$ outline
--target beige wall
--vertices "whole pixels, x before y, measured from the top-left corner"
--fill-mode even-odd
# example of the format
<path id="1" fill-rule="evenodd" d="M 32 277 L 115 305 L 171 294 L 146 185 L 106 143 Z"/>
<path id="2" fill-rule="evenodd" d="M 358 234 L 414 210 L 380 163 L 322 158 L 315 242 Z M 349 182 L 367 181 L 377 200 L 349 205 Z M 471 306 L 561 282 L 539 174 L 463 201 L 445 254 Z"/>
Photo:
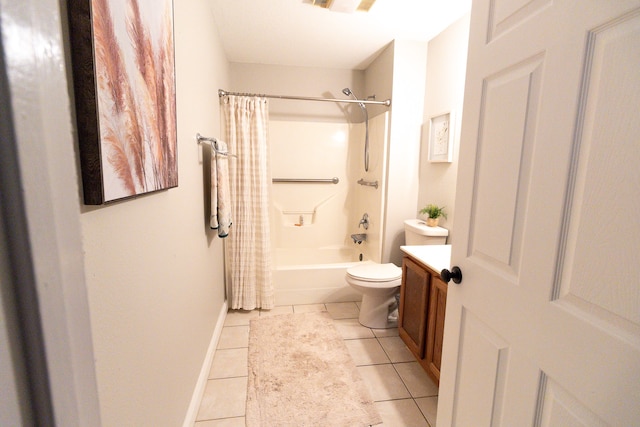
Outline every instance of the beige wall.
<path id="1" fill-rule="evenodd" d="M 394 50 L 394 43 L 392 42 L 381 52 L 365 71 L 365 90 L 368 95 L 376 95 L 376 100 L 381 101 L 392 98 L 393 90 L 393 72 Z M 370 118 L 391 110 L 383 106 L 377 106 L 373 105 L 368 107 Z M 391 109 L 393 108 L 393 101 Z"/>
<path id="2" fill-rule="evenodd" d="M 177 426 L 183 423 L 224 299 L 222 242 L 208 226 L 201 147 L 196 144 L 195 135 L 220 136 L 220 125 L 217 89 L 228 85 L 228 64 L 222 51 L 210 10 L 205 0 L 182 0 L 174 3 L 179 181 L 177 188 L 98 208 L 85 207 L 81 218 L 100 407 L 104 426 L 144 425 Z"/>
<path id="3" fill-rule="evenodd" d="M 349 87 L 360 98 L 365 97 L 364 90 L 364 72 L 356 70 L 314 68 L 255 64 L 231 63 L 231 81 L 229 87 L 221 89 L 238 92 L 277 95 L 334 98 L 347 98 L 342 92 L 342 88 Z M 360 109 L 356 106 L 350 107 L 346 104 L 341 104 L 330 102 L 316 102 L 272 99 L 269 102 L 270 120 L 330 121 L 345 122 L 345 115 L 352 122 L 362 122 L 363 118 Z"/>
<path id="4" fill-rule="evenodd" d="M 440 225 L 450 230 L 448 243 L 452 241 L 452 231 L 455 215 L 456 180 L 458 167 L 458 158 L 466 66 L 467 49 L 469 29 L 469 15 L 467 14 L 429 42 L 427 67 L 424 118 L 420 155 L 420 183 L 418 199 L 418 210 L 430 203 L 446 207 L 447 219 L 441 219 Z M 432 163 L 428 162 L 429 122 L 431 117 L 442 114 L 451 111 L 455 121 L 451 128 L 454 132 L 453 149 L 453 161 L 449 163 Z"/>

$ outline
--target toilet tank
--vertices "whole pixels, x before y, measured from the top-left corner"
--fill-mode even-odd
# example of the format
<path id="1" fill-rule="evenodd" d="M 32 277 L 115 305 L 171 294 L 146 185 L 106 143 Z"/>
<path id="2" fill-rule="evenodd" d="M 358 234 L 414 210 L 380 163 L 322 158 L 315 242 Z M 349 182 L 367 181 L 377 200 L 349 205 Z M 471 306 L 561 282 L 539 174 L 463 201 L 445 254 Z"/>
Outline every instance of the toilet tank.
<path id="1" fill-rule="evenodd" d="M 445 244 L 448 234 L 448 230 L 440 226 L 433 227 L 427 226 L 423 220 L 417 219 L 409 219 L 404 221 L 405 235 L 405 245 L 436 245 Z"/>

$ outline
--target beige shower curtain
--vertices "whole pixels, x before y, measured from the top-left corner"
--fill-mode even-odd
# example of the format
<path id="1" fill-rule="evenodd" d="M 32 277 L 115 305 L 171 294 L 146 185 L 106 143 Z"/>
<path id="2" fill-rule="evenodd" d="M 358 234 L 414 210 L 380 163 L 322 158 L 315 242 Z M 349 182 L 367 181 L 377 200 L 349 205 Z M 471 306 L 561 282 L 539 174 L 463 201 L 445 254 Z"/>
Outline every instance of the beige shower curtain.
<path id="1" fill-rule="evenodd" d="M 237 159 L 230 162 L 230 179 L 232 199 L 232 225 L 228 238 L 225 242 L 227 277 L 230 282 L 230 308 L 235 309 L 251 310 L 256 308 L 271 309 L 274 305 L 274 295 L 271 276 L 271 262 L 269 218 L 269 193 L 271 177 L 269 161 L 269 149 L 267 141 L 268 129 L 268 104 L 265 98 L 227 95 L 223 99 L 223 111 L 226 127 L 226 141 L 230 152 L 237 155 Z"/>

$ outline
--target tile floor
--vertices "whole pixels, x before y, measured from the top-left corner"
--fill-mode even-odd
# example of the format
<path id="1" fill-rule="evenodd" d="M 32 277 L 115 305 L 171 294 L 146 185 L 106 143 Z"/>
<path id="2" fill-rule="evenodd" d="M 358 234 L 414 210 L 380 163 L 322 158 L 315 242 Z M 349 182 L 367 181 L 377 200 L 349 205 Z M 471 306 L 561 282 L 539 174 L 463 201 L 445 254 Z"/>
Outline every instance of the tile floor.
<path id="1" fill-rule="evenodd" d="M 211 367 L 209 377 L 194 427 L 235 427 L 245 426 L 245 407 L 247 380 L 247 367 L 249 320 L 256 317 L 295 312 L 328 311 L 334 320 L 336 328 L 341 333 L 358 369 L 369 389 L 376 406 L 383 420 L 383 426 L 435 427 L 438 389 L 414 358 L 398 335 L 397 329 L 372 330 L 358 324 L 359 303 L 349 302 L 307 305 L 280 306 L 268 311 L 238 311 L 232 310 L 228 313 Z"/>

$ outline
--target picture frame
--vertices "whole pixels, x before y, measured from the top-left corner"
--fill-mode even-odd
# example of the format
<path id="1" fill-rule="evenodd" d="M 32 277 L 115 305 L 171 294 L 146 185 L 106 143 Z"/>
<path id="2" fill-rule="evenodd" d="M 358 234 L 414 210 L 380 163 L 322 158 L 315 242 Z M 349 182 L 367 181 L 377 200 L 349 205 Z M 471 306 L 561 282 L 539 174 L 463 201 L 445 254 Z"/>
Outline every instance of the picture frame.
<path id="1" fill-rule="evenodd" d="M 85 205 L 100 205 L 178 186 L 177 136 L 176 125 L 175 62 L 173 0 L 67 0 L 67 5 L 77 132 L 84 201 Z"/>
<path id="2" fill-rule="evenodd" d="M 448 112 L 443 114 L 432 116 L 430 120 L 429 133 L 428 160 L 435 163 L 440 162 L 452 162 L 453 154 L 453 138 L 454 134 L 453 129 L 453 112 Z"/>

